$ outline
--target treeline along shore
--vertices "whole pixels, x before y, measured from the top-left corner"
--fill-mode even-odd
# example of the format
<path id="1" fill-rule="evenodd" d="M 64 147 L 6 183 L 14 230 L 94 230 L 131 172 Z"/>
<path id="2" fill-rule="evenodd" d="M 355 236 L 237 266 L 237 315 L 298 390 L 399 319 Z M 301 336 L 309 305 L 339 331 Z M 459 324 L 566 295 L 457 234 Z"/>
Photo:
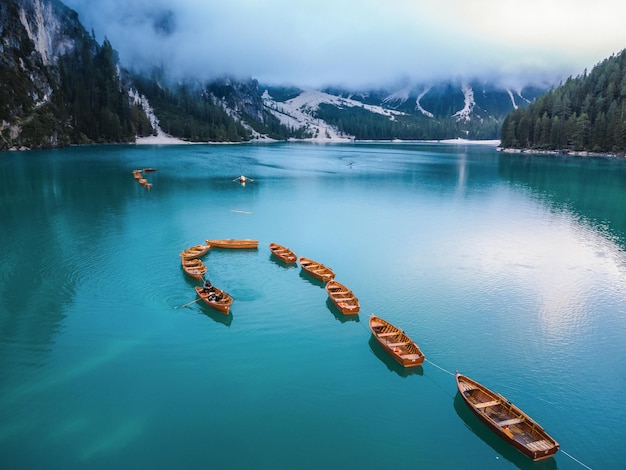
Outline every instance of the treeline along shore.
<path id="1" fill-rule="evenodd" d="M 506 149 L 514 149 L 526 151 L 565 153 L 582 155 L 623 156 L 626 149 L 626 49 L 595 66 L 590 73 L 585 72 L 576 78 L 570 78 L 562 85 L 539 97 L 526 108 L 519 108 L 508 114 L 503 123 L 501 134 L 501 148 Z"/>

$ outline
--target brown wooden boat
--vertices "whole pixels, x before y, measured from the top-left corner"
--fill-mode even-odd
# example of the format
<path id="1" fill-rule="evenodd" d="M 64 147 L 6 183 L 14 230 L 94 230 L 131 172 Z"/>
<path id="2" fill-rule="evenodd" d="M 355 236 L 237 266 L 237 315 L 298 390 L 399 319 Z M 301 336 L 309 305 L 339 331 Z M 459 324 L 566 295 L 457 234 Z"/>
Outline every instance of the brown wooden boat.
<path id="1" fill-rule="evenodd" d="M 225 314 L 229 314 L 230 308 L 233 302 L 233 298 L 224 291 L 213 286 L 208 289 L 201 286 L 196 286 L 195 289 L 200 298 L 205 304 L 214 309 Z"/>
<path id="2" fill-rule="evenodd" d="M 325 287 L 329 297 L 333 303 L 339 310 L 342 313 L 346 315 L 357 314 L 360 309 L 359 301 L 352 291 L 340 283 L 333 279 L 333 280 L 328 281 Z"/>
<path id="3" fill-rule="evenodd" d="M 551 458 L 559 449 L 559 444 L 545 432 L 545 430 L 534 421 L 525 413 L 502 396 L 473 380 L 458 373 L 457 370 L 456 375 L 457 388 L 464 401 L 477 417 L 501 438 L 535 461 Z"/>
<path id="4" fill-rule="evenodd" d="M 369 321 L 370 329 L 373 335 L 385 351 L 394 359 L 404 367 L 413 367 L 422 365 L 425 359 L 424 355 L 417 344 L 405 333 L 400 329 L 383 319 L 372 314 Z"/>
<path id="5" fill-rule="evenodd" d="M 199 281 L 202 281 L 206 273 L 207 269 L 203 262 L 196 258 L 186 259 L 181 256 L 182 267 L 185 273 L 192 278 Z"/>
<path id="6" fill-rule="evenodd" d="M 198 258 L 204 255 L 209 251 L 210 247 L 209 245 L 195 245 L 185 250 L 180 253 L 181 258 L 186 259 L 191 259 Z"/>
<path id="7" fill-rule="evenodd" d="M 274 243 L 270 243 L 269 247 L 272 254 L 273 255 L 282 261 L 288 264 L 296 263 L 297 257 L 295 253 L 288 248 L 278 244 Z"/>
<path id="8" fill-rule="evenodd" d="M 314 277 L 326 283 L 331 280 L 334 279 L 335 275 L 331 269 L 320 263 L 318 263 L 310 259 L 304 257 L 300 257 L 300 264 L 302 269 L 309 274 Z"/>
<path id="9" fill-rule="evenodd" d="M 241 249 L 251 249 L 258 248 L 258 240 L 244 239 L 220 239 L 218 240 L 206 240 L 206 244 L 216 248 Z"/>

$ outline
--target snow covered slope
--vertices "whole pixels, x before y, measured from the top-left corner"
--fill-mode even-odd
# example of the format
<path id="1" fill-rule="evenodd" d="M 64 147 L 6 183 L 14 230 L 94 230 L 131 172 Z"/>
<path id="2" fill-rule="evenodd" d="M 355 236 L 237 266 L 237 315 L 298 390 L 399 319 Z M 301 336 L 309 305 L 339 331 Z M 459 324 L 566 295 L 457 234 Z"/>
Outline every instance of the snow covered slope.
<path id="1" fill-rule="evenodd" d="M 403 112 L 387 109 L 381 106 L 365 104 L 359 101 L 330 94 L 322 91 L 314 90 L 304 91 L 296 97 L 283 102 L 276 102 L 266 89 L 263 95 L 264 104 L 280 121 L 285 126 L 296 129 L 304 128 L 310 136 L 307 140 L 330 141 L 353 140 L 352 136 L 340 133 L 335 127 L 328 124 L 316 117 L 316 113 L 319 108 L 320 104 L 329 104 L 339 108 L 360 107 L 368 111 L 385 116 L 393 120 L 395 116 L 403 114 Z"/>

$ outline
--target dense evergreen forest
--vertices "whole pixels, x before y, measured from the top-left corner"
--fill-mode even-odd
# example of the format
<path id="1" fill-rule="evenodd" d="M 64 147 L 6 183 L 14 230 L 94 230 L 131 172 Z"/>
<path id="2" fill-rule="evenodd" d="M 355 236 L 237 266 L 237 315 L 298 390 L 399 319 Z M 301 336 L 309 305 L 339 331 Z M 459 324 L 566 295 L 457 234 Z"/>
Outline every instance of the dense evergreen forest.
<path id="1" fill-rule="evenodd" d="M 157 78 L 147 78 L 136 75 L 134 79 L 134 83 L 140 93 L 146 96 L 159 120 L 160 127 L 166 133 L 190 141 L 197 141 L 236 142 L 250 140 L 250 132 L 237 122 L 221 107 L 213 102 L 212 96 L 206 93 L 202 93 L 199 87 L 186 84 L 181 84 L 172 88 L 162 86 Z"/>
<path id="2" fill-rule="evenodd" d="M 410 115 L 396 115 L 392 121 L 388 116 L 371 112 L 362 107 L 352 107 L 340 108 L 326 104 L 321 104 L 315 116 L 337 127 L 339 131 L 349 135 L 353 135 L 357 140 L 436 140 L 456 138 L 460 136 L 470 139 L 484 140 L 497 138 L 500 127 L 501 121 L 495 118 L 464 120 L 457 120 L 453 117 L 435 119 L 414 114 Z"/>
<path id="3" fill-rule="evenodd" d="M 66 129 L 72 142 L 127 142 L 134 141 L 137 135 L 142 136 L 149 135 L 153 130 L 142 108 L 138 105 L 131 105 L 126 88 L 122 85 L 118 70 L 118 57 L 107 38 L 99 47 L 94 38 L 90 37 L 79 42 L 80 46 L 75 48 L 71 53 L 60 57 L 58 62 L 60 86 L 52 96 L 51 104 L 56 105 L 62 122 L 67 123 Z"/>
<path id="4" fill-rule="evenodd" d="M 604 152 L 623 153 L 626 149 L 626 50 L 597 64 L 589 74 L 585 73 L 575 78 L 570 78 L 563 84 L 538 98 L 526 108 L 513 111 L 504 120 L 501 132 L 501 146 L 505 148 L 515 148 L 545 150 Z"/>

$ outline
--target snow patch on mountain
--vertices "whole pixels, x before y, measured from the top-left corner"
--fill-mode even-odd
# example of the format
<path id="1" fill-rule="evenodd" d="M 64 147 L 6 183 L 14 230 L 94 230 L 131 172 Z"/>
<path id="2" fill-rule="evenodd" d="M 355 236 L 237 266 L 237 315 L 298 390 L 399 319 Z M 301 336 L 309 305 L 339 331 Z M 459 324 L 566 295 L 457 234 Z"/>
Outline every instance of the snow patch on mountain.
<path id="1" fill-rule="evenodd" d="M 141 106 L 145 113 L 150 123 L 153 128 L 158 133 L 163 133 L 162 129 L 160 128 L 159 121 L 153 110 L 146 97 L 138 92 L 138 90 L 131 88 L 128 92 L 131 104 Z"/>
<path id="2" fill-rule="evenodd" d="M 412 86 L 408 84 L 408 86 L 393 93 L 383 99 L 383 103 L 386 104 L 399 106 L 406 102 L 409 98 L 412 90 Z"/>
<path id="3" fill-rule="evenodd" d="M 284 102 L 292 108 L 300 109 L 302 112 L 313 113 L 318 110 L 320 104 L 330 104 L 339 107 L 361 107 L 371 112 L 384 115 L 392 118 L 398 115 L 403 115 L 404 113 L 398 111 L 386 109 L 382 106 L 368 105 L 358 101 L 329 94 L 321 91 L 313 90 L 306 90 L 296 97 Z"/>
<path id="4" fill-rule="evenodd" d="M 128 90 L 129 97 L 132 104 L 141 106 L 155 131 L 156 135 L 141 137 L 136 137 L 136 144 L 151 144 L 155 145 L 168 144 L 176 144 L 189 143 L 178 138 L 173 137 L 165 133 L 160 126 L 159 120 L 145 95 L 140 94 L 136 89 L 132 88 Z"/>
<path id="5" fill-rule="evenodd" d="M 296 97 L 284 102 L 275 102 L 266 89 L 262 96 L 266 108 L 279 119 L 283 125 L 297 129 L 306 129 L 311 136 L 308 140 L 321 141 L 352 141 L 354 137 L 339 132 L 335 127 L 316 117 L 315 115 L 321 104 L 330 104 L 340 108 L 351 107 L 360 107 L 374 113 L 381 114 L 393 120 L 395 116 L 405 114 L 400 112 L 386 109 L 380 106 L 364 104 L 358 101 L 329 94 L 321 91 L 313 90 L 304 91 Z"/>
<path id="6" fill-rule="evenodd" d="M 507 88 L 506 91 L 508 94 L 510 98 L 514 109 L 518 109 L 518 105 L 516 104 L 515 99 L 513 93 L 510 89 Z"/>
<path id="7" fill-rule="evenodd" d="M 453 116 L 458 121 L 463 120 L 468 121 L 470 120 L 472 111 L 475 105 L 474 94 L 473 89 L 467 84 L 463 84 L 462 89 L 464 96 L 464 108 L 456 112 Z"/>
<path id="8" fill-rule="evenodd" d="M 424 90 L 417 96 L 416 101 L 416 109 L 417 109 L 423 114 L 433 119 L 434 115 L 434 114 L 428 111 L 423 108 L 420 102 L 423 97 L 430 91 L 431 87 L 429 86 L 428 86 L 424 88 Z"/>
<path id="9" fill-rule="evenodd" d="M 517 97 L 518 96 L 524 101 L 528 104 L 532 103 L 531 102 L 531 100 L 529 100 L 522 95 L 522 91 L 523 90 L 520 89 L 516 90 Z"/>
<path id="10" fill-rule="evenodd" d="M 266 90 L 262 96 L 266 108 L 276 116 L 283 125 L 296 129 L 304 129 L 312 136 L 305 140 L 322 141 L 348 141 L 353 140 L 351 136 L 343 135 L 334 127 L 319 119 L 313 115 L 321 103 L 329 103 L 337 105 L 343 104 L 347 100 L 317 91 L 312 91 L 304 92 L 297 97 L 285 102 L 275 102 Z"/>

